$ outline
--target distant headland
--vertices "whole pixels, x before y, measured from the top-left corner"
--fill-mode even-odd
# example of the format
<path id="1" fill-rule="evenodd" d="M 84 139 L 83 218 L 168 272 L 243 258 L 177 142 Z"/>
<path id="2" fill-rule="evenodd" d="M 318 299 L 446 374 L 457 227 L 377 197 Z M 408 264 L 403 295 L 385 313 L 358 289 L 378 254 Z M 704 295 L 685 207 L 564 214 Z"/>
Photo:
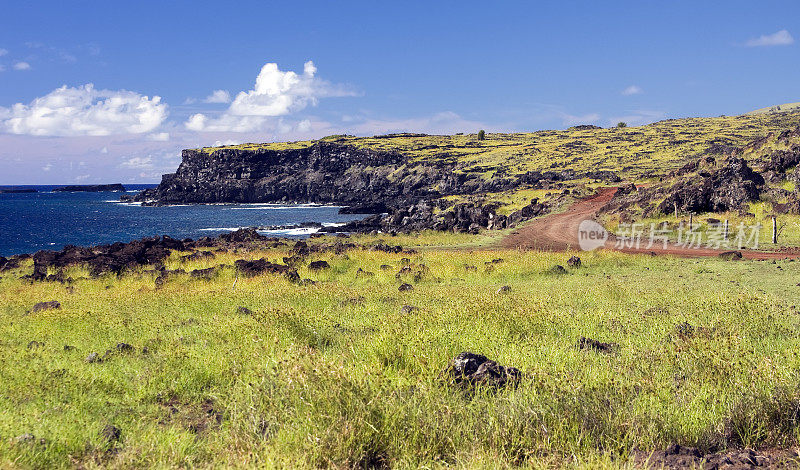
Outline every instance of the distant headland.
<path id="1" fill-rule="evenodd" d="M 126 188 L 120 183 L 114 184 L 86 185 L 70 185 L 53 189 L 54 192 L 125 192 Z"/>

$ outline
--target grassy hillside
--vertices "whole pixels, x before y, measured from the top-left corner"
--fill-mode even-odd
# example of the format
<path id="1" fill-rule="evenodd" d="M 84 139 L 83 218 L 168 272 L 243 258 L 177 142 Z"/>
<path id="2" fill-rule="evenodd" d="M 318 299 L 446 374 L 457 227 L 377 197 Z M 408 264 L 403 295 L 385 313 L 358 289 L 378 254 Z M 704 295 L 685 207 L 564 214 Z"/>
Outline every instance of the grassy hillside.
<path id="1" fill-rule="evenodd" d="M 767 114 L 781 113 L 788 112 L 792 112 L 797 111 L 800 107 L 800 102 L 795 103 L 790 103 L 762 108 L 747 113 L 748 115 Z"/>
<path id="2" fill-rule="evenodd" d="M 0 467 L 349 467 L 388 466 L 406 468 L 453 466 L 461 467 L 570 466 L 588 468 L 629 466 L 636 448 L 646 451 L 677 443 L 705 448 L 788 446 L 800 444 L 796 410 L 800 402 L 797 311 L 800 263 L 725 262 L 718 260 L 678 260 L 603 253 L 581 254 L 585 266 L 554 275 L 549 268 L 566 262 L 569 253 L 497 252 L 475 246 L 473 250 L 427 249 L 411 255 L 357 249 L 313 255 L 305 261 L 327 260 L 329 270 L 299 272 L 317 283 L 301 287 L 273 274 L 238 278 L 230 264 L 241 257 L 279 260 L 289 252 L 284 248 L 247 253 L 218 253 L 216 259 L 181 263 L 176 252 L 166 264 L 170 268 L 222 267 L 208 280 L 175 274 L 159 287 L 147 270 L 91 279 L 81 267 L 72 268 L 73 284 L 34 283 L 18 279 L 30 266 L 3 275 L 0 284 Z M 468 349 L 524 371 L 519 387 L 469 393 L 446 385 L 438 376 L 449 359 Z M 469 244 L 481 239 L 466 235 L 423 234 L 390 240 L 414 245 Z M 610 353 L 576 348 L 580 336 L 618 344 Z M 60 300 L 61 309 L 29 313 L 36 301 Z M 423 274 L 417 279 L 395 276 L 403 265 Z M 88 355 L 112 351 L 100 362 L 86 362 Z M 397 292 L 403 281 L 414 284 L 411 292 Z M 134 347 L 129 351 L 115 347 L 123 342 Z M 505 284 L 511 292 L 496 293 Z"/>
<path id="3" fill-rule="evenodd" d="M 603 216 L 606 226 L 613 230 L 622 222 L 640 223 L 647 233 L 652 223 L 658 227 L 668 226 L 672 240 L 678 238 L 677 230 L 682 223 L 685 229 L 690 222 L 697 225 L 696 230 L 705 235 L 719 230 L 714 224 L 727 220 L 732 231 L 741 224 L 747 227 L 761 226 L 758 232 L 759 248 L 771 250 L 786 246 L 800 247 L 800 215 L 797 210 L 799 171 L 794 165 L 789 165 L 785 171 L 779 172 L 771 170 L 773 156 L 782 152 L 791 152 L 800 146 L 800 132 L 791 132 L 782 134 L 771 132 L 737 149 L 734 155 L 746 160 L 751 167 L 766 177 L 758 199 L 749 202 L 740 210 L 732 210 L 721 212 L 704 212 L 691 219 L 687 212 L 679 212 L 677 219 L 672 212 L 665 214 L 647 214 L 645 209 L 648 204 L 658 205 L 675 182 L 685 178 L 699 183 L 703 180 L 701 174 L 715 171 L 721 162 L 703 163 L 693 170 L 678 176 L 665 177 L 649 187 L 653 189 L 664 188 L 663 192 L 656 192 L 654 196 L 621 212 L 614 211 Z M 772 217 L 776 218 L 778 233 L 777 243 L 772 243 Z"/>
<path id="4" fill-rule="evenodd" d="M 410 161 L 439 161 L 458 162 L 460 171 L 485 173 L 488 177 L 499 171 L 510 175 L 534 171 L 562 170 L 571 169 L 581 173 L 589 171 L 609 170 L 618 172 L 623 178 L 640 181 L 662 174 L 679 167 L 688 159 L 707 151 L 712 147 L 726 145 L 739 146 L 771 132 L 779 132 L 800 125 L 800 112 L 711 118 L 671 119 L 640 127 L 576 129 L 507 134 L 486 134 L 486 140 L 479 141 L 476 134 L 441 136 L 392 135 L 371 137 L 331 136 L 323 139 L 382 151 L 396 151 L 408 156 Z M 313 145 L 314 140 L 284 143 L 248 144 L 224 147 L 209 147 L 201 150 L 211 153 L 219 148 L 256 149 L 260 148 L 279 149 L 301 148 Z"/>

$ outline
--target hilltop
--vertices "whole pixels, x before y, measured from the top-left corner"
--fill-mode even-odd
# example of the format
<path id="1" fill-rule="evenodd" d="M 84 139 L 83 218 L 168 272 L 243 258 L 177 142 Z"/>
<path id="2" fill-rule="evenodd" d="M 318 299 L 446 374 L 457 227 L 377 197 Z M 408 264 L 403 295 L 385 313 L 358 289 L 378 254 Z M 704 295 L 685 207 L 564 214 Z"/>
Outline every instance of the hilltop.
<path id="1" fill-rule="evenodd" d="M 769 114 L 781 113 L 790 112 L 794 112 L 800 110 L 800 101 L 795 103 L 789 103 L 762 108 L 747 113 L 748 115 Z"/>

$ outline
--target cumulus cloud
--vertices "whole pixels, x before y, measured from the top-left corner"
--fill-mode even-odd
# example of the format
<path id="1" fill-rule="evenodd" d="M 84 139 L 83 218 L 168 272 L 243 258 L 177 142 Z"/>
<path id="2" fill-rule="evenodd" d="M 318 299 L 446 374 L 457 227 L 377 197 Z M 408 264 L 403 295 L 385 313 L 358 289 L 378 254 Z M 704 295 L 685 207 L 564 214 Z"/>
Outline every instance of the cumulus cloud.
<path id="1" fill-rule="evenodd" d="M 17 62 L 13 65 L 13 69 L 19 71 L 31 70 L 31 65 L 28 63 L 23 61 L 21 62 Z"/>
<path id="2" fill-rule="evenodd" d="M 205 103 L 229 103 L 231 100 L 230 93 L 225 90 L 215 90 L 208 96 L 204 100 Z"/>
<path id="3" fill-rule="evenodd" d="M 643 89 L 640 87 L 636 85 L 631 85 L 624 89 L 621 93 L 622 95 L 627 96 L 635 95 L 643 93 Z"/>
<path id="4" fill-rule="evenodd" d="M 794 43 L 794 39 L 788 31 L 784 29 L 768 35 L 763 35 L 757 38 L 750 39 L 746 42 L 746 46 L 751 47 L 780 46 L 790 45 Z"/>
<path id="5" fill-rule="evenodd" d="M 252 132 L 260 130 L 269 124 L 276 125 L 274 118 L 291 114 L 317 104 L 320 98 L 329 97 L 354 96 L 353 92 L 316 77 L 317 69 L 311 60 L 304 64 L 303 74 L 298 74 L 292 71 L 281 71 L 276 63 L 268 63 L 263 66 L 256 79 L 253 90 L 239 92 L 227 110 L 215 118 L 204 114 L 194 114 L 185 123 L 186 128 L 193 131 L 216 132 Z"/>
<path id="6" fill-rule="evenodd" d="M 122 90 L 116 91 L 95 89 L 92 83 L 75 88 L 63 86 L 42 97 L 37 98 L 28 104 L 17 103 L 9 108 L 0 107 L 0 130 L 8 133 L 41 136 L 101 136 L 123 134 L 138 134 L 152 131 L 161 125 L 168 115 L 167 105 L 162 103 L 160 96 L 148 97 L 134 92 Z"/>

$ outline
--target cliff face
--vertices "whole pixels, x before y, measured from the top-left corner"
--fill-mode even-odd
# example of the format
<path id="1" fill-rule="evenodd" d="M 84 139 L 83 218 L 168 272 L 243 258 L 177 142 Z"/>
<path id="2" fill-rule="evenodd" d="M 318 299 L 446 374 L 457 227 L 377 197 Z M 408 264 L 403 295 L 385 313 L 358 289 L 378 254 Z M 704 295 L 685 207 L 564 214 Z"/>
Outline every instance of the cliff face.
<path id="1" fill-rule="evenodd" d="M 535 182 L 541 178 L 541 174 L 529 174 L 513 177 L 498 175 L 485 180 L 481 174 L 456 172 L 456 164 L 448 162 L 412 162 L 399 153 L 377 151 L 329 142 L 318 142 L 306 148 L 287 150 L 256 150 L 220 149 L 210 153 L 197 150 L 184 150 L 181 163 L 176 173 L 164 175 L 160 187 L 140 193 L 135 199 L 142 201 L 154 200 L 161 204 L 234 202 L 243 203 L 261 202 L 332 203 L 348 205 L 385 207 L 402 206 L 424 199 L 433 199 L 450 194 L 470 194 L 511 189 L 523 183 Z"/>
<path id="2" fill-rule="evenodd" d="M 269 202 L 301 202 L 354 204 L 378 203 L 392 203 L 403 200 L 439 196 L 442 187 L 446 191 L 458 186 L 461 180 L 445 167 L 426 165 L 407 165 L 406 159 L 398 153 L 381 152 L 332 143 L 320 142 L 306 148 L 287 150 L 252 150 L 222 149 L 209 153 L 197 150 L 184 150 L 181 163 L 176 173 L 164 176 L 158 188 L 139 194 L 138 200 L 155 200 L 160 203 Z"/>
<path id="3" fill-rule="evenodd" d="M 526 187 L 561 187 L 557 182 L 578 178 L 574 171 L 552 172 L 529 172 L 508 177 L 499 167 L 494 172 L 465 170 L 454 160 L 412 160 L 398 152 L 372 150 L 334 142 L 319 141 L 307 147 L 286 150 L 221 148 L 211 152 L 199 150 L 184 150 L 181 163 L 176 173 L 164 175 L 159 187 L 139 193 L 134 199 L 156 204 L 234 202 L 239 203 L 334 203 L 348 206 L 344 211 L 352 213 L 389 213 L 346 227 L 353 231 L 372 230 L 407 231 L 431 228 L 442 230 L 475 231 L 480 227 L 501 228 L 548 211 L 548 207 L 533 200 L 529 206 L 507 217 L 496 214 L 496 204 L 485 204 L 479 200 L 450 207 L 452 203 L 441 197 L 452 195 L 478 195 Z M 608 172 L 596 172 L 596 177 L 617 178 Z"/>

